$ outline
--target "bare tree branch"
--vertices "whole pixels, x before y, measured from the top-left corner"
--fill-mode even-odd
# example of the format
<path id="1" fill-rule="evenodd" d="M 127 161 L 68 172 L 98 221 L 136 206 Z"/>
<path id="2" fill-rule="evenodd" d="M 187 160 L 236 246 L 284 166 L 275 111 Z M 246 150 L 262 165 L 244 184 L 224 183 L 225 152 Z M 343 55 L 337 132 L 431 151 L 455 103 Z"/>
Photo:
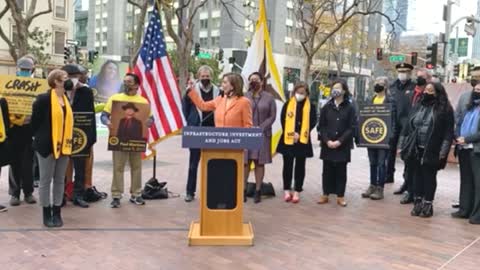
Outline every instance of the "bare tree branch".
<path id="1" fill-rule="evenodd" d="M 128 3 L 140 9 L 142 8 L 142 5 L 137 2 L 138 1 L 132 0 L 128 0 Z"/>
<path id="2" fill-rule="evenodd" d="M 29 11 L 29 16 L 28 14 L 26 20 L 27 28 L 28 28 L 34 19 L 42 15 L 48 14 L 52 12 L 52 0 L 48 0 L 48 9 L 37 13 L 35 14 L 33 14 L 34 10 L 34 4 L 36 5 L 37 0 L 32 0 L 31 5 Z"/>

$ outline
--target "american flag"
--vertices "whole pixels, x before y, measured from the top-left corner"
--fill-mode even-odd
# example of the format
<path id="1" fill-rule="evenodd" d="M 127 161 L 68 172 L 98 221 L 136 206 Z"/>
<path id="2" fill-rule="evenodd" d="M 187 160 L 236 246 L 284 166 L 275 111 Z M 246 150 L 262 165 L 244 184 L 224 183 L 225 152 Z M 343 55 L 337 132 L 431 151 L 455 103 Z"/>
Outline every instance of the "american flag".
<path id="1" fill-rule="evenodd" d="M 167 52 L 160 14 L 155 6 L 150 18 L 139 56 L 133 72 L 141 78 L 141 84 L 140 89 L 141 93 L 150 103 L 153 116 L 155 119 L 154 123 L 149 130 L 149 145 L 155 144 L 160 139 L 181 129 L 186 124 L 181 109 L 181 94 Z"/>

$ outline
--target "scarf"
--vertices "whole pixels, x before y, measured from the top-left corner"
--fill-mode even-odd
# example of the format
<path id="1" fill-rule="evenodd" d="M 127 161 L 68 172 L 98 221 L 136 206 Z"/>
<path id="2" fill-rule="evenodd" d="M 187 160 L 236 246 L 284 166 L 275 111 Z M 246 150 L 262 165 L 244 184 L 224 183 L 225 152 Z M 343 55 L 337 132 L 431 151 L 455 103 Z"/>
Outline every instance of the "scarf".
<path id="1" fill-rule="evenodd" d="M 284 136 L 284 143 L 287 145 L 293 145 L 294 143 L 295 127 L 296 117 L 297 101 L 295 97 L 292 97 L 289 102 L 287 106 L 285 125 Z M 308 142 L 310 130 L 310 102 L 308 98 L 306 98 L 302 113 L 302 120 L 300 132 L 300 137 L 299 142 L 303 144 L 307 144 Z"/>
<path id="2" fill-rule="evenodd" d="M 68 99 L 64 94 L 63 99 L 65 106 L 65 111 L 66 115 L 64 116 L 63 110 L 59 102 L 56 94 L 53 89 L 50 94 L 51 96 L 51 114 L 52 142 L 54 158 L 57 159 L 62 155 L 70 155 L 72 151 L 73 120 L 73 114 Z"/>
<path id="3" fill-rule="evenodd" d="M 480 116 L 480 108 L 477 107 L 473 109 L 468 111 L 465 115 L 461 126 L 460 134 L 462 137 L 466 137 L 474 134 L 478 131 L 478 127 Z"/>
<path id="4" fill-rule="evenodd" d="M 6 139 L 6 127 L 4 121 L 3 112 L 1 106 L 0 107 L 0 143 L 3 143 Z"/>
<path id="5" fill-rule="evenodd" d="M 423 89 L 418 86 L 415 86 L 412 105 L 415 105 L 420 98 L 423 92 Z"/>

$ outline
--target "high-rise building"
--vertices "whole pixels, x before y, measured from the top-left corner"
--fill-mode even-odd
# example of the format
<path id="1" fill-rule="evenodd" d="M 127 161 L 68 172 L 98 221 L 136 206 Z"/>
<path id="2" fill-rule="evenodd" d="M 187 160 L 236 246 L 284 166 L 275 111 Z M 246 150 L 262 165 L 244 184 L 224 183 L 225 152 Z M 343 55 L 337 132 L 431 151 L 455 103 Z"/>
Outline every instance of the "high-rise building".
<path id="1" fill-rule="evenodd" d="M 477 59 L 479 62 L 480 60 L 480 23 L 476 23 L 476 26 L 477 32 L 474 38 L 473 43 L 473 51 L 472 58 Z M 476 18 L 480 18 L 480 0 L 478 0 L 477 5 L 477 7 Z"/>
<path id="2" fill-rule="evenodd" d="M 395 25 L 393 29 L 391 25 L 386 18 L 384 21 L 385 27 L 387 34 L 393 31 L 395 39 L 393 41 L 393 45 L 396 46 L 399 44 L 401 34 L 406 31 L 412 30 L 416 24 L 416 0 L 384 0 L 383 7 L 384 12 L 390 19 L 395 21 Z"/>

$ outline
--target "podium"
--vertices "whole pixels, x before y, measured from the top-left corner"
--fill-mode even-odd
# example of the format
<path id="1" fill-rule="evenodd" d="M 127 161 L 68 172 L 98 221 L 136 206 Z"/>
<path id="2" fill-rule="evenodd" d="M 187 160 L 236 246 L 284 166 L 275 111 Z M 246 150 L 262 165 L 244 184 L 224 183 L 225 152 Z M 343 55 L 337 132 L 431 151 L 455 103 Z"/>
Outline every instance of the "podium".
<path id="1" fill-rule="evenodd" d="M 246 149 L 260 149 L 263 141 L 263 131 L 258 128 L 224 128 L 202 127 L 184 127 L 182 134 L 182 148 L 188 148 L 201 149 L 200 174 L 200 222 L 191 222 L 188 238 L 189 246 L 249 246 L 253 245 L 254 234 L 251 223 L 244 223 L 243 216 L 244 170 L 244 157 Z"/>

